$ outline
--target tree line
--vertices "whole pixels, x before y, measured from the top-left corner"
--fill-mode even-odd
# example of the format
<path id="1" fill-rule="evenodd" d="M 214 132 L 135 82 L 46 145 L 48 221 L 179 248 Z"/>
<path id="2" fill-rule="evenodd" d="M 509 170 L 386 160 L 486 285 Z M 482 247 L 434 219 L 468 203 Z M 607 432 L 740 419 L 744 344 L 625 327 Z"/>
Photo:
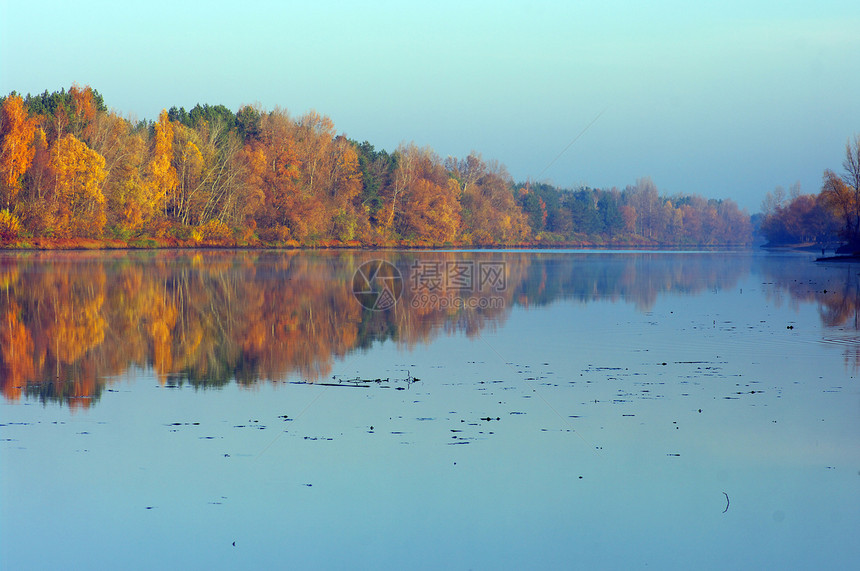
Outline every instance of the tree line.
<path id="1" fill-rule="evenodd" d="M 787 195 L 782 186 L 767 194 L 763 203 L 759 230 L 769 243 L 774 245 L 808 243 L 826 244 L 844 243 L 851 252 L 860 250 L 860 135 L 846 143 L 842 174 L 826 169 L 823 174 L 821 191 L 816 194 L 803 194 L 798 183 L 793 185 Z"/>
<path id="2" fill-rule="evenodd" d="M 337 245 L 404 245 L 409 246 L 567 244 L 590 245 L 717 245 L 750 243 L 750 217 L 730 200 L 709 200 L 696 195 L 660 196 L 649 178 L 622 189 L 562 189 L 546 183 L 515 183 L 503 165 L 473 152 L 464 158 L 442 158 L 430 148 L 406 142 L 390 152 L 336 133 L 332 120 L 313 111 L 294 117 L 281 107 L 270 111 L 247 105 L 234 112 L 221 105 L 197 105 L 189 111 L 175 107 L 163 110 L 156 121 L 133 121 L 109 110 L 97 90 L 72 84 L 71 89 L 22 97 L 14 92 L 0 100 L 0 244 L 23 246 L 70 246 L 90 239 L 116 246 L 268 245 L 273 246 Z"/>

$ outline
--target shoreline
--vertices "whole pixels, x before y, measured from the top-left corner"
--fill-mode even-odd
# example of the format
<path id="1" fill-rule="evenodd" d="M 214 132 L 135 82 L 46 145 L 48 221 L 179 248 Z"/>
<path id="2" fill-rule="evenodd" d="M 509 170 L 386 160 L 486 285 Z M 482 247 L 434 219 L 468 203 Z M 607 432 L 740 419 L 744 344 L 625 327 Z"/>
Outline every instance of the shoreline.
<path id="1" fill-rule="evenodd" d="M 285 250 L 305 251 L 324 250 L 361 250 L 366 251 L 389 250 L 426 250 L 430 251 L 447 250 L 552 250 L 562 249 L 583 250 L 678 250 L 755 250 L 754 246 L 747 244 L 645 244 L 625 242 L 596 244 L 583 242 L 557 243 L 481 244 L 476 245 L 464 244 L 417 244 L 401 243 L 379 244 L 338 243 L 318 244 L 245 244 L 201 243 L 160 243 L 139 245 L 109 241 L 97 241 L 89 240 L 83 243 L 68 244 L 20 243 L 0 246 L 0 252 L 101 251 L 171 251 L 194 250 L 257 250 L 262 251 Z"/>
<path id="2" fill-rule="evenodd" d="M 826 256 L 815 258 L 815 262 L 860 262 L 860 254 L 842 254 L 844 255 Z"/>

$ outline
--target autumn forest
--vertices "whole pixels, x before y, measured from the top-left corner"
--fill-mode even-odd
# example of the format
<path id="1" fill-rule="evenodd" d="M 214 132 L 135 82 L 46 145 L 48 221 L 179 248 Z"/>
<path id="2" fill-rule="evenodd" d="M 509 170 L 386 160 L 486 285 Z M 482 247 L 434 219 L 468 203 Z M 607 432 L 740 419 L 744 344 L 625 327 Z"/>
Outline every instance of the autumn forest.
<path id="1" fill-rule="evenodd" d="M 295 118 L 279 107 L 271 111 L 247 105 L 234 112 L 219 104 L 165 109 L 156 120 L 130 120 L 109 109 L 96 89 L 72 84 L 69 90 L 22 97 L 14 92 L 0 99 L 0 246 L 30 248 L 97 247 L 310 246 L 659 245 L 720 245 L 749 244 L 752 233 L 749 215 L 730 200 L 707 199 L 696 195 L 662 196 L 648 177 L 622 189 L 559 188 L 547 183 L 514 182 L 505 167 L 474 152 L 463 158 L 442 158 L 429 148 L 406 142 L 389 152 L 337 133 L 331 119 L 312 111 Z"/>
<path id="2" fill-rule="evenodd" d="M 771 245 L 809 243 L 824 245 L 846 244 L 840 250 L 851 254 L 860 251 L 860 135 L 846 142 L 842 173 L 837 173 L 830 169 L 824 170 L 821 191 L 817 194 L 806 194 L 801 192 L 799 183 L 792 186 L 787 196 L 782 186 L 767 194 L 762 205 L 760 232 Z"/>

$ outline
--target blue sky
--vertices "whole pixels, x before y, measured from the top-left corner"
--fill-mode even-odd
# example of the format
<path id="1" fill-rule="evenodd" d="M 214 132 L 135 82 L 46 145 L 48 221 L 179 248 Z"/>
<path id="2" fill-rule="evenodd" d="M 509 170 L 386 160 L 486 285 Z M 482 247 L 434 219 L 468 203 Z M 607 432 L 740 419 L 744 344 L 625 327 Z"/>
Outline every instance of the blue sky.
<path id="1" fill-rule="evenodd" d="M 154 119 L 162 108 L 220 103 L 235 111 L 243 104 L 285 108 L 295 115 L 314 109 L 332 118 L 338 131 L 388 150 L 408 141 L 431 146 L 440 156 L 464 156 L 472 150 L 506 165 L 515 180 L 544 180 L 562 186 L 623 187 L 649 175 L 663 194 L 694 193 L 717 198 L 729 197 L 755 213 L 767 191 L 799 181 L 804 192 L 818 192 L 824 168 L 840 169 L 846 141 L 860 129 L 860 3 L 830 0 L 786 6 L 784 2 L 671 2 L 441 1 L 431 2 L 263 1 L 187 3 L 156 0 L 148 2 L 42 1 L 37 7 L 0 0 L 0 93 L 67 89 L 73 82 L 98 88 L 108 105 L 126 116 Z M 557 161 L 552 161 L 597 116 L 597 120 Z"/>

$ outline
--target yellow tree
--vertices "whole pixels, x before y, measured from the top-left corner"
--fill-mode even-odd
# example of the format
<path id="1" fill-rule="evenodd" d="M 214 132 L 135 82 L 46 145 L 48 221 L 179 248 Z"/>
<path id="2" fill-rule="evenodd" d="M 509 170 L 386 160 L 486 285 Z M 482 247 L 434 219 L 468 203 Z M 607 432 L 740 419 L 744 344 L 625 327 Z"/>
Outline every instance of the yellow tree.
<path id="1" fill-rule="evenodd" d="M 526 217 L 514 196 L 511 178 L 504 167 L 494 161 L 484 165 L 480 157 L 474 154 L 466 161 L 471 163 L 468 171 L 480 173 L 473 182 L 465 183 L 462 194 L 462 202 L 464 225 L 464 235 L 475 244 L 507 244 L 523 242 L 528 236 L 529 230 Z M 464 176 L 461 169 L 460 176 Z"/>
<path id="2" fill-rule="evenodd" d="M 290 134 L 290 119 L 286 111 L 278 109 L 261 116 L 259 137 L 246 144 L 246 154 L 252 167 L 251 174 L 259 188 L 263 190 L 265 196 L 263 209 L 258 213 L 256 221 L 266 234 L 270 229 L 273 240 L 279 229 L 287 233 L 286 217 L 290 207 L 291 198 L 295 193 L 295 182 L 298 175 L 298 161 L 295 155 Z"/>
<path id="3" fill-rule="evenodd" d="M 225 224 L 235 227 L 243 223 L 247 216 L 253 216 L 262 200 L 262 195 L 257 187 L 246 184 L 249 166 L 242 152 L 243 144 L 238 134 L 230 130 L 223 121 L 204 122 L 196 128 L 201 145 L 198 149 L 203 160 L 203 169 L 199 186 L 201 190 L 193 206 L 196 213 L 192 218 L 199 224 L 206 225 L 213 221 L 223 228 Z M 190 157 L 195 157 L 192 148 Z"/>
<path id="4" fill-rule="evenodd" d="M 332 206 L 332 200 L 337 194 L 337 184 L 332 184 L 336 154 L 333 150 L 334 132 L 334 124 L 329 118 L 312 111 L 297 119 L 291 132 L 292 146 L 298 165 L 296 184 L 297 195 L 294 199 L 293 211 L 297 215 L 291 217 L 289 225 L 295 238 L 325 237 L 331 229 L 331 221 L 335 215 Z"/>
<path id="5" fill-rule="evenodd" d="M 631 234 L 635 234 L 637 222 L 637 213 L 635 207 L 631 205 L 623 205 L 619 208 L 622 218 L 625 231 Z"/>
<path id="6" fill-rule="evenodd" d="M 106 176 L 103 186 L 103 193 L 106 199 L 107 222 L 118 235 L 129 234 L 140 230 L 143 225 L 148 191 L 144 170 L 147 165 L 147 143 L 144 129 L 133 129 L 129 122 L 114 112 L 98 114 L 90 126 L 89 147 L 104 157 Z"/>
<path id="7" fill-rule="evenodd" d="M 828 168 L 824 173 L 821 196 L 828 207 L 843 223 L 843 236 L 849 240 L 857 236 L 859 219 L 854 215 L 857 210 L 857 199 L 854 191 L 844 180 Z"/>
<path id="8" fill-rule="evenodd" d="M 309 196 L 318 196 L 318 189 L 328 169 L 326 163 L 330 156 L 327 151 L 334 138 L 334 125 L 331 119 L 314 111 L 310 111 L 299 119 L 295 127 L 294 136 L 295 151 L 301 165 L 300 174 L 300 189 L 303 194 Z"/>
<path id="9" fill-rule="evenodd" d="M 403 195 L 414 180 L 416 175 L 415 159 L 421 151 L 412 141 L 408 145 L 401 144 L 395 152 L 396 164 L 391 184 L 386 188 L 383 198 L 384 209 L 386 213 L 383 225 L 383 231 L 388 238 L 397 220 L 403 213 Z"/>
<path id="10" fill-rule="evenodd" d="M 53 200 L 53 191 L 55 187 L 56 179 L 55 175 L 51 170 L 51 147 L 48 142 L 46 133 L 40 125 L 36 130 L 33 138 L 34 156 L 21 182 L 21 186 L 15 205 L 15 212 L 24 226 L 35 235 L 44 235 L 46 229 L 54 227 L 55 204 Z"/>
<path id="11" fill-rule="evenodd" d="M 169 202 L 168 197 L 172 197 L 178 183 L 176 170 L 172 164 L 173 152 L 174 130 L 165 109 L 161 111 L 158 121 L 155 125 L 155 131 L 152 154 L 147 170 L 148 191 L 144 205 L 146 211 L 153 214 L 166 208 Z"/>
<path id="12" fill-rule="evenodd" d="M 25 182 L 24 186 L 29 195 L 28 199 L 32 201 L 41 201 L 45 193 L 50 187 L 52 177 L 50 171 L 50 147 L 48 143 L 46 134 L 43 128 L 39 127 L 35 130 L 34 140 L 34 156 L 25 176 Z"/>
<path id="13" fill-rule="evenodd" d="M 74 83 L 69 90 L 72 101 L 71 115 L 69 128 L 72 133 L 81 140 L 90 143 L 92 138 L 96 131 L 97 107 L 93 91 L 88 85 L 82 88 Z"/>
<path id="14" fill-rule="evenodd" d="M 399 160 L 395 176 L 395 187 L 398 183 L 402 187 L 399 195 L 401 205 L 394 218 L 395 227 L 400 235 L 405 238 L 430 241 L 437 243 L 455 240 L 460 228 L 460 187 L 458 182 L 450 177 L 438 157 L 429 147 L 421 148 L 412 144 L 398 148 Z M 396 197 L 392 195 L 392 208 Z"/>
<path id="15" fill-rule="evenodd" d="M 360 226 L 362 234 L 368 230 L 367 218 L 359 215 L 359 209 L 356 204 L 356 200 L 360 193 L 362 185 L 362 179 L 358 161 L 358 156 L 352 144 L 343 136 L 338 136 L 330 147 L 332 169 L 328 172 L 328 209 L 331 214 L 332 226 L 328 235 L 341 240 L 352 240 Z"/>
<path id="16" fill-rule="evenodd" d="M 37 121 L 37 117 L 30 117 L 24 108 L 22 97 L 15 95 L 10 95 L 5 100 L 0 108 L 0 196 L 3 200 L 7 209 L 11 208 L 21 188 L 21 179 L 33 160 L 35 150 L 33 142 Z"/>
<path id="17" fill-rule="evenodd" d="M 206 188 L 207 178 L 204 172 L 206 162 L 200 148 L 207 150 L 197 131 L 182 124 L 175 124 L 173 128 L 173 161 L 175 165 L 176 183 L 175 189 L 168 199 L 168 206 L 170 213 L 185 225 L 199 222 L 200 203 L 205 202 L 201 196 Z"/>
<path id="18" fill-rule="evenodd" d="M 251 144 L 254 161 L 253 165 L 257 170 L 254 174 L 258 177 L 264 194 L 264 204 L 257 215 L 257 220 L 264 229 L 261 235 L 272 240 L 303 239 L 315 229 L 322 210 L 310 208 L 308 202 L 312 202 L 309 196 L 306 201 L 303 191 L 305 172 L 304 163 L 297 148 L 295 137 L 296 126 L 285 110 L 277 109 L 261 118 L 259 140 Z M 260 172 L 259 167 L 265 157 L 265 168 Z"/>
<path id="19" fill-rule="evenodd" d="M 436 243 L 453 242 L 457 237 L 461 225 L 459 200 L 460 190 L 459 185 L 455 179 L 449 179 L 442 184 L 426 178 L 420 178 L 410 188 L 408 198 L 408 209 L 404 214 L 405 237 L 413 236 L 418 239 L 427 240 Z"/>
<path id="20" fill-rule="evenodd" d="M 330 150 L 332 166 L 328 173 L 328 192 L 335 208 L 342 208 L 353 201 L 359 194 L 361 190 L 361 174 L 359 169 L 358 156 L 354 148 L 344 136 L 337 136 Z"/>
<path id="21" fill-rule="evenodd" d="M 51 168 L 56 177 L 55 196 L 55 231 L 58 237 L 96 237 L 101 235 L 106 221 L 105 210 L 105 198 L 102 191 L 102 184 L 106 175 L 104 158 L 70 134 L 58 140 L 51 151 Z"/>

